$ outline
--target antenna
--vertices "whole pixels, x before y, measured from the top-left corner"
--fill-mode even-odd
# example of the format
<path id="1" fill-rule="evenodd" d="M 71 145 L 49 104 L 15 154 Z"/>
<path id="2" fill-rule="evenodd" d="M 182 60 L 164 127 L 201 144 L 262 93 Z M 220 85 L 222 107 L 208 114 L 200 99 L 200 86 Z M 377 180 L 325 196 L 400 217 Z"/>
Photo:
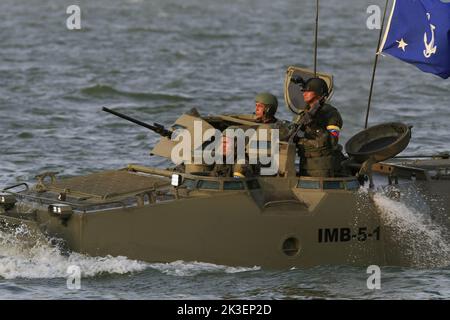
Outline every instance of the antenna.
<path id="1" fill-rule="evenodd" d="M 366 114 L 365 123 L 365 127 L 363 128 L 367 129 L 368 125 L 368 121 L 371 104 L 372 97 L 373 93 L 374 82 L 375 78 L 379 55 L 378 52 L 381 42 L 384 29 L 385 17 L 386 17 L 387 9 L 390 0 L 386 0 L 386 4 L 385 6 L 384 13 L 381 26 L 380 31 L 375 57 L 371 82 L 369 96 L 368 104 Z"/>
<path id="2" fill-rule="evenodd" d="M 316 11 L 315 30 L 315 35 L 314 54 L 314 77 L 317 77 L 317 63 L 318 45 L 318 36 L 319 18 L 319 0 L 316 0 Z"/>

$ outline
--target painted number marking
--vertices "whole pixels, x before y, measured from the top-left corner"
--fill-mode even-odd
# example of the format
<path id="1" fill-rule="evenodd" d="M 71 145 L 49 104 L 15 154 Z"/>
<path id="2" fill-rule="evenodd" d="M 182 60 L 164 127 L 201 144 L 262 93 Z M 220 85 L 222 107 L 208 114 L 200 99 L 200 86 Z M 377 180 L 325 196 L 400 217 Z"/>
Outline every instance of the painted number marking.
<path id="1" fill-rule="evenodd" d="M 379 226 L 373 230 L 374 231 L 369 232 L 367 227 L 361 227 L 353 232 L 351 228 L 324 228 L 318 229 L 318 243 L 341 242 L 347 242 L 352 240 L 356 240 L 362 242 L 371 239 L 380 240 L 380 228 Z"/>

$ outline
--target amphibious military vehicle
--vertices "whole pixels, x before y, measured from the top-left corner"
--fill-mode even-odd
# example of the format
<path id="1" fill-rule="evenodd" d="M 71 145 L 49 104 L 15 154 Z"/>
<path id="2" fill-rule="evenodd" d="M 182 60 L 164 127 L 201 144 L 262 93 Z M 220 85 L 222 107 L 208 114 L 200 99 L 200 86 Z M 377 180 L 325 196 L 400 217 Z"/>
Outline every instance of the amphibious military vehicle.
<path id="1" fill-rule="evenodd" d="M 30 235 L 60 239 L 66 249 L 94 256 L 118 255 L 150 262 L 199 261 L 225 265 L 273 268 L 286 268 L 319 265 L 402 265 L 410 263 L 401 253 L 401 249 L 390 237 L 390 230 L 384 225 L 367 189 L 360 185 L 365 175 L 373 186 L 381 179 L 381 185 L 397 184 L 401 179 L 429 181 L 433 178 L 427 162 L 420 166 L 413 163 L 384 163 L 406 148 L 410 138 L 411 128 L 398 122 L 377 126 L 356 135 L 347 143 L 346 149 L 350 159 L 347 164 L 353 173 L 336 177 L 317 177 L 299 176 L 295 162 L 295 146 L 285 142 L 280 143 L 280 163 L 278 173 L 271 176 L 254 175 L 242 178 L 211 176 L 207 165 L 186 165 L 182 171 L 176 166 L 164 169 L 131 164 L 117 170 L 110 170 L 60 180 L 53 172 L 40 173 L 34 186 L 24 183 L 3 188 L 0 197 L 0 227 L 9 230 L 26 227 Z M 231 126 L 257 126 L 252 115 L 219 115 L 202 117 L 194 111 L 180 117 L 170 129 L 139 123 L 159 132 L 163 137 L 153 149 L 151 154 L 169 158 L 175 143 L 170 133 L 177 128 L 192 130 L 194 120 L 201 121 L 202 127 L 224 129 Z M 296 113 L 303 106 L 298 88 L 289 80 L 294 76 L 311 77 L 311 71 L 290 66 L 286 75 L 285 92 L 287 105 Z M 431 163 L 432 170 L 450 167 L 448 158 Z M 448 181 L 448 172 L 438 172 L 435 181 Z M 318 74 L 329 83 L 332 92 L 333 84 L 331 75 Z"/>

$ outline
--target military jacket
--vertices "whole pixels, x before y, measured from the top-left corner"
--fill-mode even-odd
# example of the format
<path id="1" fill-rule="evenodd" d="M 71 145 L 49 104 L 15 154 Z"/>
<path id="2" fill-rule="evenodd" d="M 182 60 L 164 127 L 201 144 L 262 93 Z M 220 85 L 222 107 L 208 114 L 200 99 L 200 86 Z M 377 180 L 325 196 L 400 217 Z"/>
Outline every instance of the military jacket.
<path id="1" fill-rule="evenodd" d="M 309 157 L 316 157 L 329 155 L 337 145 L 338 143 L 339 132 L 343 125 L 343 120 L 338 110 L 334 107 L 328 104 L 324 104 L 317 112 L 314 116 L 311 123 L 304 128 L 304 137 L 299 142 L 302 146 L 304 152 L 304 156 Z"/>
<path id="2" fill-rule="evenodd" d="M 267 129 L 278 129 L 279 131 L 279 140 L 281 141 L 285 141 L 288 139 L 291 128 L 291 123 L 288 121 L 275 119 L 271 122 L 265 123 L 261 123 L 258 128 Z"/>

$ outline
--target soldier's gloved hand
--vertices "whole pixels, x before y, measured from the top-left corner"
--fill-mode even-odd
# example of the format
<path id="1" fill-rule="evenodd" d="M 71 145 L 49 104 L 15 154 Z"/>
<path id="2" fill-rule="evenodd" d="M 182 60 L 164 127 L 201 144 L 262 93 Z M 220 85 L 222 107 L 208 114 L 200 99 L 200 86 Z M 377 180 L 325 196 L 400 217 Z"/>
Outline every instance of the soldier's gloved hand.
<path id="1" fill-rule="evenodd" d="M 304 79 L 300 76 L 296 75 L 297 76 L 292 76 L 290 80 L 292 83 L 301 85 L 302 87 L 305 83 Z"/>
<path id="2" fill-rule="evenodd" d="M 307 126 L 311 124 L 312 122 L 312 118 L 309 112 L 305 112 L 302 117 L 302 124 Z"/>

